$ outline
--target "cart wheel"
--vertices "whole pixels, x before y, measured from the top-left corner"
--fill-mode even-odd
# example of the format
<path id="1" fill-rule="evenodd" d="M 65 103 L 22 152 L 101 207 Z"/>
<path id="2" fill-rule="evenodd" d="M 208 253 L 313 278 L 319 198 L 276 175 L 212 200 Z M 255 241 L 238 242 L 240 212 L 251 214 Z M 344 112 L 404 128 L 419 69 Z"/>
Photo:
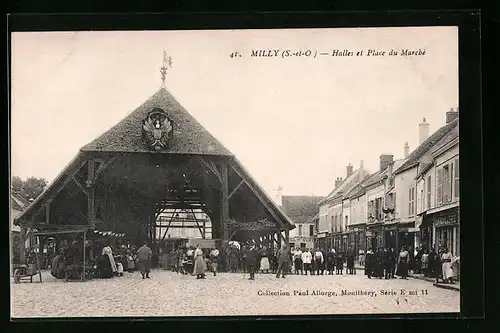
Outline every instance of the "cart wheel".
<path id="1" fill-rule="evenodd" d="M 19 269 L 15 269 L 14 274 L 14 281 L 15 283 L 19 283 L 20 282 L 20 278 L 21 276 L 20 271 Z"/>

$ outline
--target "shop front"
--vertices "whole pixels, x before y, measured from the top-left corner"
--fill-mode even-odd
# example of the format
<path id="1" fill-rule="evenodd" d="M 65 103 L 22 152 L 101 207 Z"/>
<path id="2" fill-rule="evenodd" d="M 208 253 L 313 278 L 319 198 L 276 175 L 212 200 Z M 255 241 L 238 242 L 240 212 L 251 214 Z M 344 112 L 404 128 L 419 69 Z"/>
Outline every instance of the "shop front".
<path id="1" fill-rule="evenodd" d="M 412 249 L 414 248 L 415 238 L 415 232 L 410 230 L 412 229 L 403 227 L 398 230 L 397 243 L 398 244 L 397 248 L 401 249 L 403 246 L 408 250 Z"/>
<path id="2" fill-rule="evenodd" d="M 335 250 L 340 250 L 341 248 L 342 241 L 342 237 L 341 233 L 337 232 L 338 233 L 334 233 L 331 235 L 332 239 L 332 245 Z"/>
<path id="3" fill-rule="evenodd" d="M 319 232 L 315 240 L 314 248 L 318 248 L 323 251 L 326 251 L 327 247 L 327 232 Z"/>
<path id="4" fill-rule="evenodd" d="M 366 226 L 367 225 L 363 224 L 362 225 L 358 225 L 352 226 L 349 227 L 350 230 L 348 234 L 348 250 L 353 252 L 357 254 L 361 250 L 367 251 L 366 244 Z"/>
<path id="5" fill-rule="evenodd" d="M 384 236 L 382 223 L 376 222 L 378 223 L 372 223 L 367 225 L 366 228 L 366 234 L 365 232 L 366 239 L 366 246 L 369 250 L 370 248 L 375 252 L 378 248 L 383 247 L 384 243 Z"/>
<path id="6" fill-rule="evenodd" d="M 434 243 L 432 231 L 432 220 L 430 216 L 424 213 L 422 216 L 422 222 L 419 227 L 419 232 L 420 246 L 424 248 L 430 249 Z"/>
<path id="7" fill-rule="evenodd" d="M 384 242 L 383 246 L 386 248 L 391 248 L 397 250 L 398 248 L 398 227 L 397 223 L 392 223 L 384 225 Z"/>
<path id="8" fill-rule="evenodd" d="M 435 233 L 434 237 L 435 241 L 434 245 L 436 250 L 444 247 L 451 251 L 454 256 L 460 256 L 460 246 L 459 223 L 459 215 L 458 206 L 441 212 L 436 213 L 432 215 L 433 227 L 435 229 Z"/>

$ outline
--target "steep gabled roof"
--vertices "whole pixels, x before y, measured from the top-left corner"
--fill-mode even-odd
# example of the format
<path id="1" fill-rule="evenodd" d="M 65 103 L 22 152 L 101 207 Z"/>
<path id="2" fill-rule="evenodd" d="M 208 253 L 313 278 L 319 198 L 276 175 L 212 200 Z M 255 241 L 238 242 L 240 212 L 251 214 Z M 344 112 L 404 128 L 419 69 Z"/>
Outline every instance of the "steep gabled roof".
<path id="1" fill-rule="evenodd" d="M 413 151 L 409 156 L 406 162 L 397 169 L 394 173 L 397 174 L 402 172 L 416 165 L 423 156 L 428 152 L 441 140 L 448 134 L 456 127 L 458 127 L 458 123 L 459 119 L 457 118 L 439 129 L 435 132 L 426 140 Z"/>
<path id="2" fill-rule="evenodd" d="M 233 154 L 218 141 L 182 107 L 182 105 L 164 88 L 162 88 L 135 110 L 113 127 L 81 149 L 83 151 L 112 152 L 151 152 L 142 137 L 142 121 L 146 118 L 148 113 L 155 107 L 162 108 L 173 122 L 173 138 L 170 144 L 170 148 L 164 153 L 179 154 L 210 155 L 224 155 L 229 156 Z"/>
<path id="3" fill-rule="evenodd" d="M 227 161 L 240 173 L 250 187 L 255 188 L 256 196 L 275 219 L 282 222 L 290 230 L 295 228 L 292 220 L 281 210 L 232 153 L 219 142 L 181 106 L 167 90 L 163 88 L 158 91 L 144 103 L 113 127 L 81 149 L 74 158 L 58 175 L 48 186 L 29 206 L 16 220 L 17 224 L 27 221 L 27 217 L 35 214 L 40 207 L 47 203 L 52 196 L 58 193 L 72 177 L 75 172 L 96 152 L 143 153 L 151 153 L 151 149 L 146 144 L 142 136 L 142 122 L 154 107 L 162 108 L 173 122 L 174 135 L 169 148 L 164 152 L 159 151 L 154 154 L 171 154 L 225 156 Z"/>
<path id="4" fill-rule="evenodd" d="M 306 223 L 311 221 L 318 212 L 318 208 L 317 204 L 324 198 L 320 196 L 300 196 L 296 195 L 294 196 L 282 196 L 282 209 L 290 218 L 294 223 Z"/>

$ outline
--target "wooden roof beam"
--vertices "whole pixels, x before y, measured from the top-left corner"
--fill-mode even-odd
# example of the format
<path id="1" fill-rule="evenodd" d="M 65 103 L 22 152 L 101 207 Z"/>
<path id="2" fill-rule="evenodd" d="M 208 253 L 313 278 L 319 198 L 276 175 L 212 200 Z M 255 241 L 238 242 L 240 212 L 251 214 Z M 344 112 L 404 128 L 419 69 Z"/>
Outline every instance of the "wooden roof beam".
<path id="1" fill-rule="evenodd" d="M 232 165 L 231 166 L 231 167 L 239 176 L 251 190 L 254 194 L 264 206 L 266 209 L 276 221 L 277 222 L 285 229 L 287 229 L 284 224 L 281 220 L 268 204 L 266 202 L 263 197 L 255 187 L 249 182 L 248 181 L 245 176 L 241 173 Z"/>

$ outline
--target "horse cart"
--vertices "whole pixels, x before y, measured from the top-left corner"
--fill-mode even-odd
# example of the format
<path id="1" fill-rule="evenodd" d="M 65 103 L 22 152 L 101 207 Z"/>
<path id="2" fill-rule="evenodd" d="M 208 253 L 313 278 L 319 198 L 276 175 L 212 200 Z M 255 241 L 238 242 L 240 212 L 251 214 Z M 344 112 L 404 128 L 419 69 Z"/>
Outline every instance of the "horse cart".
<path id="1" fill-rule="evenodd" d="M 14 268 L 14 283 L 19 283 L 23 280 L 25 280 L 29 279 L 31 284 L 33 281 L 33 276 L 39 275 L 39 279 L 41 283 L 42 281 L 41 271 L 39 266 L 38 263 L 31 263 L 33 264 L 21 265 L 15 265 Z"/>

